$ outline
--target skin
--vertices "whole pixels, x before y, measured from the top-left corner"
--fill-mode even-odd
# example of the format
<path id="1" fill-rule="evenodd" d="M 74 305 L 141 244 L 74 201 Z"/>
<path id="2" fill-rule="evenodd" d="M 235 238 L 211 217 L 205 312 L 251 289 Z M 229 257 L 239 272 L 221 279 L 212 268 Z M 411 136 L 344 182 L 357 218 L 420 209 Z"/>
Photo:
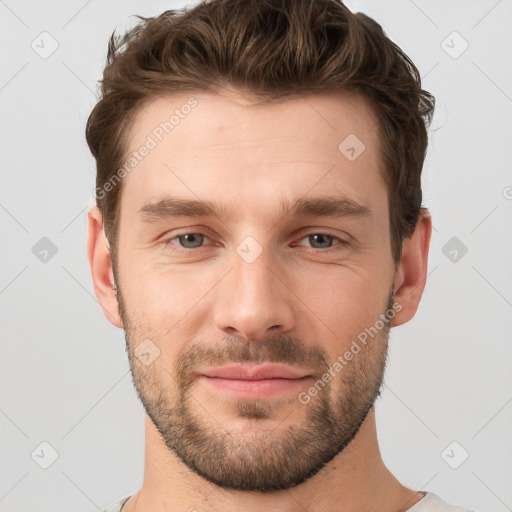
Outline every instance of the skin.
<path id="1" fill-rule="evenodd" d="M 373 326 L 391 303 L 400 304 L 388 327 L 399 326 L 414 317 L 425 285 L 431 228 L 430 213 L 423 212 L 411 237 L 403 241 L 401 261 L 395 266 L 391 253 L 387 191 L 381 175 L 376 117 L 363 97 L 352 93 L 315 95 L 257 107 L 239 92 L 228 88 L 218 93 L 188 92 L 154 100 L 135 117 L 128 140 L 128 154 L 141 146 L 155 127 L 193 96 L 199 103 L 125 178 L 121 199 L 117 266 L 114 270 L 102 226 L 101 212 L 94 206 L 89 212 L 88 255 L 96 294 L 108 321 L 125 330 L 135 387 L 146 409 L 145 471 L 142 488 L 123 506 L 123 512 L 198 511 L 362 511 L 405 511 L 425 495 L 401 484 L 384 465 L 378 445 L 373 403 L 379 392 L 385 367 L 388 328 L 382 330 L 307 404 L 299 403 L 297 395 L 311 386 L 365 328 Z M 268 400 L 239 400 L 203 385 L 193 372 L 219 364 L 219 355 L 232 362 L 243 354 L 244 361 L 283 361 L 314 376 L 301 387 Z M 216 200 L 232 213 L 229 217 L 171 218 L 143 222 L 137 210 L 165 194 L 191 199 Z M 291 217 L 279 212 L 280 201 L 325 195 L 343 196 L 369 208 L 369 217 Z M 255 483 L 259 477 L 283 483 L 288 461 L 300 469 L 311 463 L 319 447 L 329 452 L 311 477 L 297 480 L 278 490 L 238 490 L 228 486 L 228 479 L 244 475 L 243 467 L 253 468 L 246 481 Z M 190 457 L 202 464 L 203 475 L 183 462 L 174 445 L 172 427 L 179 424 L 185 437 L 194 417 L 198 420 L 204 444 L 184 443 Z M 355 161 L 348 160 L 337 147 L 349 134 L 356 134 L 367 148 Z M 134 349 L 147 338 L 161 351 L 149 366 L 134 357 Z M 250 235 L 263 250 L 255 260 L 248 264 L 235 249 Z M 187 233 L 204 233 L 198 248 L 176 236 Z M 311 442 L 300 444 L 292 435 L 300 431 L 312 434 Z M 216 457 L 200 459 L 210 445 Z M 295 446 L 286 459 L 279 447 Z M 306 359 L 291 364 L 294 352 Z M 216 470 L 221 482 L 210 479 Z M 308 413 L 317 411 L 316 423 Z M 222 438 L 222 446 L 210 443 Z"/>

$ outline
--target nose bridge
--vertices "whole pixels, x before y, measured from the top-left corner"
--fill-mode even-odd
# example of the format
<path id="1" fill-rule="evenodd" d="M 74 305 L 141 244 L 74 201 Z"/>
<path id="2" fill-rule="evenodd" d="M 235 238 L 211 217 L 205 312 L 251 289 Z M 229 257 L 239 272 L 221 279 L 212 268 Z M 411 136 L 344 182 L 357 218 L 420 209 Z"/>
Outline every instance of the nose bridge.
<path id="1" fill-rule="evenodd" d="M 274 334 L 290 330 L 293 326 L 293 310 L 289 295 L 286 292 L 286 288 L 279 276 L 279 266 L 271 255 L 268 245 L 264 247 L 252 237 L 247 237 L 238 246 L 232 258 L 233 269 L 223 282 L 220 299 L 216 306 L 215 319 L 218 328 L 231 335 L 235 334 L 250 339 L 259 339 L 270 333 Z"/>

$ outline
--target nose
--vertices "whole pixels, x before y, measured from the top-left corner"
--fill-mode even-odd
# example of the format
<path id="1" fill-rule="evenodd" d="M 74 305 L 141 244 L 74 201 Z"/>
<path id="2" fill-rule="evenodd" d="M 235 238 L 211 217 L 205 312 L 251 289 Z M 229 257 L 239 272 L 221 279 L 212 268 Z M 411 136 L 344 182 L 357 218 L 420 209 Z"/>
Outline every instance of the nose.
<path id="1" fill-rule="evenodd" d="M 248 263 L 237 254 L 233 257 L 234 267 L 221 283 L 215 308 L 214 321 L 217 327 L 229 335 L 236 335 L 251 340 L 258 340 L 270 335 L 278 335 L 291 330 L 294 326 L 293 294 L 287 286 L 285 272 L 273 261 L 269 261 L 265 254 L 266 250 L 255 261 Z"/>

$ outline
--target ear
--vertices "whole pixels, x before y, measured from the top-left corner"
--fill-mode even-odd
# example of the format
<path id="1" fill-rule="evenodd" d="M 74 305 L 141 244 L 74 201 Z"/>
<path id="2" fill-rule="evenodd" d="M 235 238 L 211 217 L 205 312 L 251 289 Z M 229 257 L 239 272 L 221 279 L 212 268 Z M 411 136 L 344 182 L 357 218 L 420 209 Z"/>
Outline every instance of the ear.
<path id="1" fill-rule="evenodd" d="M 391 326 L 397 326 L 406 323 L 413 317 L 417 310 L 426 282 L 428 259 L 428 254 L 432 229 L 431 216 L 427 209 L 422 209 L 420 213 L 420 217 L 413 233 L 409 238 L 404 239 L 402 246 L 402 257 L 395 274 L 394 285 L 395 292 L 394 301 L 400 304 L 402 307 L 391 321 Z"/>
<path id="2" fill-rule="evenodd" d="M 101 306 L 106 317 L 114 326 L 122 328 L 123 326 L 118 304 L 112 267 L 112 262 L 106 237 L 103 229 L 102 214 L 97 206 L 93 206 L 88 213 L 88 233 L 87 252 L 96 296 Z"/>

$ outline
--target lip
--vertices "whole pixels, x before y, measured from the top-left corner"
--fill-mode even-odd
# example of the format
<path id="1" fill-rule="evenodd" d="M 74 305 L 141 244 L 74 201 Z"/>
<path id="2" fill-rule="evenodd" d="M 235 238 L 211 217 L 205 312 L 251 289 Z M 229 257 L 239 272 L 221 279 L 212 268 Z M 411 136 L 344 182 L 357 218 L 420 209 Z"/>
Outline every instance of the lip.
<path id="1" fill-rule="evenodd" d="M 200 376 L 199 381 L 215 392 L 227 393 L 239 398 L 264 400 L 274 396 L 297 391 L 298 386 L 303 386 L 305 381 L 309 380 L 312 376 L 304 371 L 280 364 L 251 365 L 231 364 L 222 367 L 207 369 Z"/>
<path id="2" fill-rule="evenodd" d="M 261 364 L 257 365 L 239 364 L 232 364 L 214 368 L 207 369 L 201 373 L 206 377 L 249 381 L 253 380 L 276 379 L 299 379 L 310 376 L 308 373 L 291 367 L 286 365 L 273 363 L 275 364 Z"/>

